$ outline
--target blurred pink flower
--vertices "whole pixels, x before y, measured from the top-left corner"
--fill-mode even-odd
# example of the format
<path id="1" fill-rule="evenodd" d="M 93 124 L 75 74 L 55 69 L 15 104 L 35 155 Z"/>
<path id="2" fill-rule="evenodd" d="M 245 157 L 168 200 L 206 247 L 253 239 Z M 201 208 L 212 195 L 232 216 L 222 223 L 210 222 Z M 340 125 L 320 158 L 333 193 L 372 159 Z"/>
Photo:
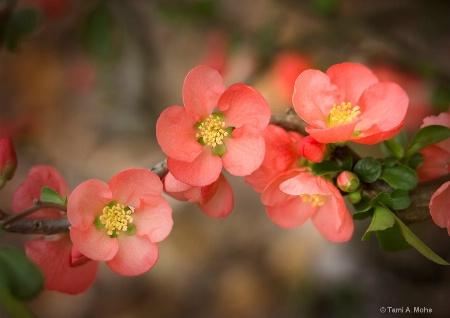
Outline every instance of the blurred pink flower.
<path id="1" fill-rule="evenodd" d="M 299 151 L 300 155 L 304 157 L 310 161 L 318 163 L 322 161 L 323 161 L 324 158 L 326 154 L 327 149 L 326 144 L 320 143 L 310 136 L 307 136 L 301 140 L 299 147 Z"/>
<path id="2" fill-rule="evenodd" d="M 326 238 L 331 241 L 338 242 L 344 242 L 350 240 L 354 230 L 354 225 L 351 215 L 346 206 L 343 198 L 338 189 L 330 182 L 320 177 L 315 176 L 305 168 L 300 168 L 288 171 L 282 174 L 267 186 L 262 195 L 262 201 L 265 206 L 269 217 L 274 223 L 283 228 L 290 229 L 302 225 L 309 219 L 311 219 L 317 230 Z"/>
<path id="3" fill-rule="evenodd" d="M 0 190 L 7 181 L 12 179 L 14 175 L 17 168 L 17 158 L 15 150 L 11 138 L 7 137 L 3 137 L 5 138 L 0 138 Z"/>
<path id="4" fill-rule="evenodd" d="M 420 151 L 423 157 L 424 162 L 417 170 L 420 182 L 431 180 L 450 173 L 450 138 L 449 138 L 441 142 L 426 147 Z M 450 111 L 445 113 L 442 113 L 437 116 L 431 116 L 424 118 L 421 128 L 432 125 L 440 125 L 450 128 Z"/>
<path id="5" fill-rule="evenodd" d="M 156 243 L 167 237 L 171 230 L 173 224 L 171 208 L 165 199 L 161 196 L 163 188 L 162 182 L 155 174 L 145 169 L 137 169 L 133 168 L 122 171 L 112 177 L 108 183 L 96 179 L 92 179 L 84 182 L 74 189 L 68 202 L 67 211 L 68 218 L 71 224 L 70 235 L 75 247 L 83 254 L 94 260 L 105 261 L 107 266 L 112 270 L 122 275 L 129 276 L 139 275 L 149 270 L 157 262 L 159 251 Z"/>
<path id="6" fill-rule="evenodd" d="M 448 233 L 450 236 L 450 181 L 445 183 L 432 195 L 429 206 L 431 216 L 434 222 L 439 226 L 443 228 L 447 228 Z"/>
<path id="7" fill-rule="evenodd" d="M 219 178 L 216 181 L 209 185 L 201 187 L 191 186 L 175 179 L 170 172 L 164 177 L 164 189 L 167 194 L 178 200 L 186 201 L 187 200 L 191 203 L 197 203 L 200 209 L 207 215 L 213 218 L 221 218 L 226 217 L 231 213 L 234 202 L 234 198 L 231 186 L 223 174 L 220 174 Z"/>
<path id="8" fill-rule="evenodd" d="M 299 156 L 298 147 L 303 137 L 299 134 L 294 132 L 288 132 L 279 126 L 270 125 L 262 132 L 265 142 L 265 156 L 261 166 L 250 175 L 245 177 L 245 182 L 252 186 L 256 192 L 261 193 L 269 183 L 281 174 L 296 166 Z"/>
<path id="9" fill-rule="evenodd" d="M 393 137 L 402 128 L 404 119 L 408 106 L 408 97 L 404 91 L 399 85 L 389 82 L 379 82 L 375 75 L 365 66 L 353 63 L 343 63 L 332 66 L 324 73 L 317 70 L 307 70 L 301 73 L 296 81 L 293 97 L 293 105 L 299 116 L 309 124 L 305 129 L 313 138 L 322 143 L 330 143 L 350 141 L 363 144 L 374 144 Z"/>
<path id="10" fill-rule="evenodd" d="M 264 98 L 254 89 L 243 84 L 235 84 L 226 89 L 218 72 L 205 66 L 197 66 L 188 73 L 183 86 L 183 94 L 184 106 L 172 106 L 163 111 L 156 124 L 156 135 L 160 146 L 168 158 L 168 168 L 177 180 L 193 186 L 206 186 L 217 180 L 224 166 L 232 175 L 243 176 L 248 175 L 258 168 L 264 159 L 264 140 L 260 132 L 268 125 L 270 117 L 270 108 Z M 218 112 L 212 112 L 217 106 Z"/>

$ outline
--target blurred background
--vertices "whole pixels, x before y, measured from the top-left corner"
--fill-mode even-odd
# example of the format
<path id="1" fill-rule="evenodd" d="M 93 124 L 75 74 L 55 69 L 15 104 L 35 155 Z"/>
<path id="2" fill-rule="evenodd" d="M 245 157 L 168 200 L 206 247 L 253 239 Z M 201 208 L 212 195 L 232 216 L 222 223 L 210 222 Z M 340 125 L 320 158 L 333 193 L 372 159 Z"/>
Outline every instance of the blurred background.
<path id="1" fill-rule="evenodd" d="M 0 0 L 0 137 L 12 136 L 18 155 L 19 165 L 15 178 L 0 191 L 0 208 L 10 212 L 11 196 L 33 165 L 48 164 L 59 169 L 72 189 L 87 179 L 98 178 L 106 181 L 117 172 L 130 167 L 151 167 L 165 158 L 155 139 L 155 123 L 162 110 L 171 105 L 182 105 L 181 90 L 187 72 L 200 63 L 218 69 L 227 84 L 242 82 L 255 87 L 268 101 L 274 113 L 282 113 L 290 106 L 294 80 L 302 70 L 310 68 L 325 70 L 333 64 L 350 61 L 369 65 L 382 81 L 395 81 L 406 90 L 411 100 L 405 126 L 409 136 L 418 129 L 424 116 L 448 110 L 450 99 L 450 2 L 445 0 L 216 0 L 89 0 Z M 28 304 L 39 317 L 380 317 L 380 307 L 424 307 L 433 309 L 431 314 L 415 314 L 414 317 L 450 317 L 450 270 L 429 261 L 413 249 L 390 255 L 380 251 L 375 238 L 363 243 L 360 239 L 368 225 L 367 221 L 357 221 L 354 238 L 347 244 L 330 243 L 320 236 L 310 223 L 290 231 L 280 229 L 269 221 L 258 195 L 239 178 L 228 176 L 235 194 L 235 207 L 228 219 L 211 220 L 194 205 L 169 199 L 174 211 L 174 228 L 169 237 L 159 244 L 161 256 L 154 268 L 142 276 L 131 278 L 119 276 L 102 264 L 96 283 L 84 294 L 72 296 L 46 291 Z M 443 259 L 450 260 L 450 239 L 445 230 L 428 221 L 410 228 Z M 7 233 L 0 244 L 20 246 L 31 237 Z M 357 149 L 362 155 L 365 150 L 376 156 L 379 148 Z"/>

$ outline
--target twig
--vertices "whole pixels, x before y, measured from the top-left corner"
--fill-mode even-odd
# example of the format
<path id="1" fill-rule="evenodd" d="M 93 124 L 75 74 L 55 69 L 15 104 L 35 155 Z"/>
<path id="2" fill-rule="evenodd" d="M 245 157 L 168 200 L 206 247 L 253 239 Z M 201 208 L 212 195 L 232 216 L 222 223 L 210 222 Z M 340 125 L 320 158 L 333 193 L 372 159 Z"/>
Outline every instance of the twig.
<path id="1" fill-rule="evenodd" d="M 51 202 L 41 201 L 37 199 L 36 198 L 33 202 L 33 206 L 19 213 L 13 215 L 6 219 L 3 223 L 3 225 L 5 228 L 10 224 L 41 209 L 46 208 L 50 208 L 59 210 L 64 212 L 68 211 L 65 205 L 63 205 Z"/>
<path id="2" fill-rule="evenodd" d="M 21 219 L 14 222 L 4 227 L 5 230 L 9 232 L 25 234 L 39 234 L 48 235 L 60 233 L 65 232 L 69 230 L 70 224 L 67 217 L 56 219 Z"/>

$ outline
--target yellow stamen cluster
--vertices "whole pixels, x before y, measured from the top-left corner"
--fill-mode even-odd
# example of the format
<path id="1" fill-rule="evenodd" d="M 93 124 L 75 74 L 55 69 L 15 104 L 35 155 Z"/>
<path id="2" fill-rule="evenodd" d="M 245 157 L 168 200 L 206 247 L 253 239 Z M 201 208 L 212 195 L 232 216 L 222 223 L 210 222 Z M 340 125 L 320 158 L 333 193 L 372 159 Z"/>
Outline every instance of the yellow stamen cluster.
<path id="1" fill-rule="evenodd" d="M 222 145 L 224 137 L 228 136 L 228 132 L 225 129 L 225 122 L 218 116 L 213 114 L 209 116 L 209 117 L 202 121 L 198 127 L 199 132 L 196 134 L 196 138 L 202 138 L 204 143 L 204 144 L 208 145 L 212 147 L 216 147 L 218 145 Z"/>
<path id="2" fill-rule="evenodd" d="M 303 202 L 308 202 L 313 206 L 311 207 L 321 206 L 325 203 L 325 199 L 323 195 L 317 194 L 300 194 L 300 196 Z"/>
<path id="3" fill-rule="evenodd" d="M 354 121 L 357 116 L 362 113 L 359 106 L 352 107 L 351 103 L 342 102 L 340 105 L 334 105 L 329 114 L 328 119 L 328 123 L 329 127 L 332 127 L 342 125 Z"/>
<path id="4" fill-rule="evenodd" d="M 132 211 L 128 208 L 120 203 L 116 203 L 116 204 L 112 206 L 108 205 L 103 208 L 103 214 L 99 217 L 100 221 L 105 227 L 107 230 L 108 235 L 119 234 L 116 232 L 121 231 L 126 232 L 128 228 L 128 224 L 132 223 L 133 219 L 131 215 Z"/>

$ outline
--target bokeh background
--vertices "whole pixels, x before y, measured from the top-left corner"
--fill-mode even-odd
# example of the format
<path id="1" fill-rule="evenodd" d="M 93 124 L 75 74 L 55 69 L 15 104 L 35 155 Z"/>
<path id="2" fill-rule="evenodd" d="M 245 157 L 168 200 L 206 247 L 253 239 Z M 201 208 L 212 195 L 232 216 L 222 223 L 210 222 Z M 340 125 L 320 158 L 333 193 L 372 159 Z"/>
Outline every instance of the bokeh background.
<path id="1" fill-rule="evenodd" d="M 155 123 L 162 110 L 174 104 L 182 105 L 181 90 L 187 72 L 200 63 L 219 69 L 226 84 L 243 82 L 257 88 L 269 102 L 274 113 L 282 113 L 290 106 L 294 80 L 302 70 L 309 68 L 325 70 L 333 64 L 346 61 L 359 62 L 371 67 L 381 80 L 397 81 L 409 94 L 411 107 L 404 126 L 410 136 L 419 126 L 424 116 L 448 110 L 450 98 L 450 2 L 445 0 L 163 0 L 22 0 L 15 3 L 14 12 L 27 8 L 37 10 L 17 20 L 17 27 L 32 30 L 3 42 L 0 54 L 0 137 L 11 136 L 17 149 L 19 165 L 15 178 L 0 192 L 0 207 L 9 211 L 12 192 L 25 178 L 32 165 L 49 164 L 60 170 L 72 189 L 85 180 L 92 178 L 106 179 L 128 167 L 151 167 L 165 158 L 155 139 Z M 391 255 L 380 251 L 374 238 L 367 242 L 359 241 L 369 223 L 359 220 L 353 240 L 345 244 L 331 243 L 322 238 L 310 223 L 290 231 L 281 229 L 270 222 L 258 195 L 239 178 L 228 176 L 235 192 L 235 208 L 227 219 L 211 220 L 194 205 L 169 199 L 173 207 L 175 225 L 169 237 L 160 244 L 160 257 L 154 268 L 144 275 L 132 278 L 121 277 L 102 265 L 96 283 L 84 294 L 72 296 L 46 291 L 28 304 L 39 317 L 346 317 L 383 317 L 379 307 L 424 307 L 433 309 L 431 314 L 415 314 L 414 317 L 450 317 L 450 270 L 429 261 L 412 249 Z M 450 239 L 445 231 L 429 221 L 411 226 L 412 230 L 443 258 L 450 261 Z M 20 246 L 31 237 L 7 233 L 0 244 Z M 355 149 L 362 154 L 380 155 L 377 147 Z M 37 29 L 29 26 L 37 11 L 40 17 Z M 0 0 L 0 13 L 13 1 Z"/>

